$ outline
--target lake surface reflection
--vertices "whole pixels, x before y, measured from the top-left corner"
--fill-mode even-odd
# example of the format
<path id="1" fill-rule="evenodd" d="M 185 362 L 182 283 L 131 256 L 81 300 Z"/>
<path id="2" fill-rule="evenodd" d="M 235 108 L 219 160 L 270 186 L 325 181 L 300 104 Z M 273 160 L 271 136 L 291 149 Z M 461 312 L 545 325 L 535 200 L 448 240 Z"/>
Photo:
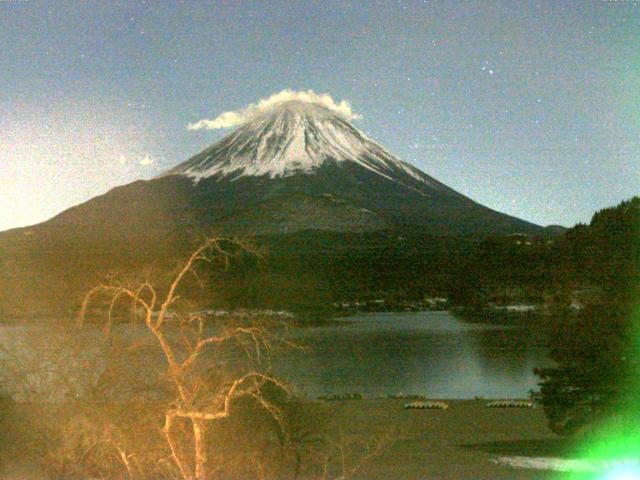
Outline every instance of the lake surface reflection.
<path id="1" fill-rule="evenodd" d="M 537 387 L 538 378 L 533 374 L 533 368 L 550 364 L 544 347 L 527 328 L 465 323 L 446 312 L 413 312 L 409 313 L 381 313 L 361 314 L 341 319 L 339 324 L 298 329 L 293 334 L 296 340 L 309 348 L 308 352 L 292 352 L 277 361 L 276 372 L 290 380 L 303 392 L 312 397 L 332 393 L 358 392 L 368 396 L 387 395 L 401 392 L 409 394 L 422 394 L 432 398 L 472 398 L 476 396 L 491 398 L 525 397 L 530 389 Z"/>
<path id="2" fill-rule="evenodd" d="M 289 331 L 292 340 L 307 347 L 307 352 L 287 351 L 273 359 L 276 374 L 290 380 L 302 393 L 312 397 L 334 393 L 358 392 L 366 396 L 398 394 L 422 394 L 430 398 L 504 398 L 525 397 L 530 389 L 537 388 L 538 380 L 532 368 L 550 365 L 546 349 L 528 328 L 466 323 L 445 312 L 414 312 L 408 313 L 375 313 L 354 315 L 324 326 L 297 328 Z M 72 353 L 73 347 L 64 337 L 65 333 L 47 325 L 13 325 L 1 327 L 0 339 L 44 375 L 43 380 L 63 352 Z M 96 326 L 86 326 L 81 335 L 76 332 L 73 344 L 85 341 L 91 347 L 75 347 L 82 354 L 76 363 L 65 364 L 64 375 L 72 374 L 80 384 L 91 384 L 91 378 L 101 371 L 101 345 L 107 339 Z M 167 367 L 159 350 L 156 356 L 148 358 L 144 368 L 150 378 L 154 378 Z M 145 338 L 155 344 L 143 325 L 120 325 L 115 330 L 125 330 L 130 340 Z M 53 388 L 45 382 L 39 387 L 45 393 Z M 0 347 L 0 364 L 6 356 Z M 88 369 L 83 365 L 89 360 L 94 367 Z"/>

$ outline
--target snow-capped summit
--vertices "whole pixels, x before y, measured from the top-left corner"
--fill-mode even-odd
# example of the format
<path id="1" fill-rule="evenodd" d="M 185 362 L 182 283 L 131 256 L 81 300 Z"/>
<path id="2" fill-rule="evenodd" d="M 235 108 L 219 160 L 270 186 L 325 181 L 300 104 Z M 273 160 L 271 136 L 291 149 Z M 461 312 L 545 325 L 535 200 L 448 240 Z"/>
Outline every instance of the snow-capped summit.
<path id="1" fill-rule="evenodd" d="M 238 111 L 226 112 L 211 120 L 201 120 L 188 126 L 193 130 L 237 127 L 234 131 L 216 143 L 152 181 L 153 188 L 160 188 L 175 202 L 170 206 L 171 212 L 184 217 L 186 222 L 203 226 L 209 225 L 234 233 L 284 233 L 301 230 L 361 231 L 390 228 L 402 225 L 420 226 L 426 232 L 439 235 L 537 231 L 539 227 L 482 206 L 393 155 L 352 125 L 351 120 L 358 118 L 346 101 L 337 103 L 328 95 L 319 95 L 312 91 L 297 92 L 286 90 Z"/>
<path id="2" fill-rule="evenodd" d="M 389 180 L 402 183 L 403 179 L 398 177 L 399 172 L 433 187 L 439 184 L 411 165 L 402 161 L 368 138 L 337 111 L 315 102 L 295 99 L 276 104 L 252 117 L 235 131 L 218 142 L 167 173 L 185 175 L 198 180 L 211 177 L 233 180 L 246 176 L 265 176 L 272 178 L 313 173 L 325 164 L 351 162 Z"/>

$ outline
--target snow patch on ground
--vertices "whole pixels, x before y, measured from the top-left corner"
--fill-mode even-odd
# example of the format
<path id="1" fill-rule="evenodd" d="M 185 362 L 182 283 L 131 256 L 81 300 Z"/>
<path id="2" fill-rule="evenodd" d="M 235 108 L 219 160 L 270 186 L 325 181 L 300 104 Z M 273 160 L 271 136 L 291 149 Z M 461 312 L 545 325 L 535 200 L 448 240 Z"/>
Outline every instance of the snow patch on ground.
<path id="1" fill-rule="evenodd" d="M 542 470 L 548 470 L 562 472 L 595 472 L 599 471 L 598 466 L 593 462 L 585 460 L 569 459 L 550 457 L 536 457 L 514 456 L 504 456 L 491 460 L 497 464 L 510 466 L 514 468 L 520 468 Z"/>
<path id="2" fill-rule="evenodd" d="M 543 470 L 561 472 L 592 473 L 598 473 L 606 475 L 606 478 L 640 478 L 640 460 L 627 459 L 629 460 L 594 461 L 579 459 L 569 459 L 550 457 L 504 456 L 492 459 L 492 462 L 501 465 L 509 466 L 514 468 Z"/>

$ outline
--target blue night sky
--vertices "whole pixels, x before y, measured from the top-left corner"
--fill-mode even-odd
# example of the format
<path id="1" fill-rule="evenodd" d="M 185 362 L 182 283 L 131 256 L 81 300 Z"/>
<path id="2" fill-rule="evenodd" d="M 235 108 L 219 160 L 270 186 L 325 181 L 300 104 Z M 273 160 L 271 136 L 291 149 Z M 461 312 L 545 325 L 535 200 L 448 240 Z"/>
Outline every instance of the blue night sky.
<path id="1" fill-rule="evenodd" d="M 588 221 L 594 211 L 640 193 L 640 5 L 639 1 L 517 2 L 512 0 L 477 2 L 396 1 L 238 2 L 89 2 L 1 0 L 0 13 L 0 230 L 42 221 L 68 207 L 135 179 L 149 178 L 186 159 L 223 136 L 227 131 L 188 131 L 188 123 L 238 109 L 287 88 L 328 93 L 338 101 L 346 99 L 362 118 L 353 123 L 395 154 L 453 188 L 487 206 L 541 224 L 571 224 Z"/>

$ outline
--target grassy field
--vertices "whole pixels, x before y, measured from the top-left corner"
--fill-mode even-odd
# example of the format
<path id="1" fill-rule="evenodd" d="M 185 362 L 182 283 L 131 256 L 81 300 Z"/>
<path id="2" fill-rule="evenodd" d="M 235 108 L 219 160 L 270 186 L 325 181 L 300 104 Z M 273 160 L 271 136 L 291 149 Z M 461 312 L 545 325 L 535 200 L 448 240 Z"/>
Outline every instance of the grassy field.
<path id="1" fill-rule="evenodd" d="M 328 422 L 326 426 L 327 438 L 334 442 L 342 441 L 349 468 L 355 466 L 366 452 L 364 445 L 374 446 L 379 439 L 386 438 L 378 454 L 370 457 L 352 478 L 372 480 L 424 480 L 555 479 L 562 478 L 552 471 L 527 468 L 516 468 L 495 462 L 499 457 L 572 457 L 568 442 L 549 431 L 541 408 L 507 409 L 487 408 L 485 400 L 456 400 L 446 401 L 450 408 L 444 410 L 404 410 L 403 405 L 408 401 L 401 399 L 362 399 L 364 400 L 310 401 Z M 4 459 L 4 465 L 0 465 L 0 479 L 42 480 L 46 477 L 35 466 L 20 459 L 18 451 L 18 456 Z M 235 419 L 227 427 L 234 431 L 243 431 L 238 438 L 249 435 L 257 428 L 253 417 Z M 340 478 L 340 452 L 332 457 L 329 478 Z M 219 448 L 227 437 L 223 429 L 213 441 Z M 287 468 L 285 479 L 293 479 L 292 468 Z M 298 479 L 308 478 L 305 471 Z M 262 453 L 253 449 L 254 454 Z M 259 442 L 251 448 L 256 449 Z"/>
<path id="2" fill-rule="evenodd" d="M 473 400 L 459 400 L 447 401 L 449 408 L 445 410 L 403 410 L 404 400 L 360 400 L 331 402 L 336 424 L 341 426 L 345 433 L 358 437 L 371 439 L 391 432 L 391 441 L 381 454 L 365 466 L 357 477 L 365 479 L 440 479 L 444 480 L 487 479 L 532 479 L 553 478 L 553 472 L 529 469 L 518 469 L 494 463 L 496 458 L 504 456 L 563 457 L 570 452 L 567 443 L 549 430 L 541 408 L 527 409 L 501 409 L 485 408 L 487 401 Z"/>

